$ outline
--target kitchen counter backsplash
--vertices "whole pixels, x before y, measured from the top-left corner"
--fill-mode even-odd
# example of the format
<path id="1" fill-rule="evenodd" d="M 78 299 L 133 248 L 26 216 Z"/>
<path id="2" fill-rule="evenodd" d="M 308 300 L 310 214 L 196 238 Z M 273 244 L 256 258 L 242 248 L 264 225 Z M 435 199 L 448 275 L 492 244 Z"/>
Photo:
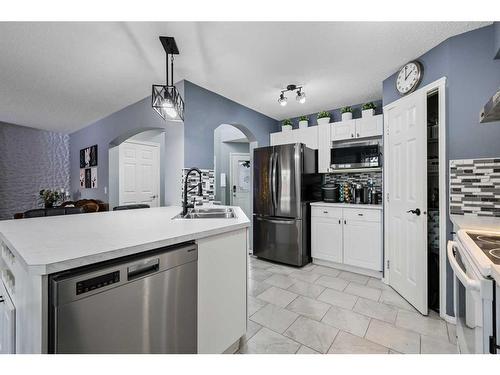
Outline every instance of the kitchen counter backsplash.
<path id="1" fill-rule="evenodd" d="M 208 203 L 215 200 L 215 174 L 214 170 L 208 169 L 201 169 L 202 175 L 203 192 L 203 196 L 199 197 L 197 194 L 197 189 L 195 188 L 188 192 L 188 202 L 192 202 L 194 197 L 196 202 Z M 193 172 L 189 175 L 188 186 L 188 190 L 193 187 L 197 185 L 199 181 L 199 176 L 197 172 Z M 189 169 L 184 167 L 182 174 L 181 186 L 181 205 L 183 200 L 184 186 L 184 181 L 185 175 Z"/>
<path id="2" fill-rule="evenodd" d="M 364 173 L 354 173 L 324 174 L 324 183 L 333 183 L 337 184 L 348 183 L 359 183 L 363 185 L 363 186 L 367 186 L 369 180 L 372 179 L 375 190 L 382 191 L 382 172 L 368 172 Z"/>
<path id="3" fill-rule="evenodd" d="M 500 217 L 500 157 L 498 158 L 470 159 L 458 160 L 450 160 L 450 214 L 481 216 Z"/>

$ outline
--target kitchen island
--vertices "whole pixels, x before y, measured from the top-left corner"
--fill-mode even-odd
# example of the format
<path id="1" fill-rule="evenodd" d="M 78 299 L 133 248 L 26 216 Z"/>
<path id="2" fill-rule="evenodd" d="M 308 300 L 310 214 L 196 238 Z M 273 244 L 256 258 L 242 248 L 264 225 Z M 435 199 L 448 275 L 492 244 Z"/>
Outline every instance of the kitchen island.
<path id="1" fill-rule="evenodd" d="M 0 264 L 2 285 L 15 312 L 2 318 L 12 327 L 5 332 L 13 332 L 5 342 L 5 346 L 12 346 L 10 352 L 23 353 L 48 353 L 48 326 L 49 294 L 48 281 L 51 274 L 91 265 L 178 244 L 194 242 L 198 249 L 197 272 L 197 353 L 220 353 L 232 349 L 246 330 L 246 266 L 248 250 L 248 229 L 250 222 L 241 209 L 234 206 L 236 218 L 225 219 L 173 219 L 182 211 L 181 207 L 172 206 L 156 208 L 4 221 L 0 222 L 0 243 L 1 251 Z"/>

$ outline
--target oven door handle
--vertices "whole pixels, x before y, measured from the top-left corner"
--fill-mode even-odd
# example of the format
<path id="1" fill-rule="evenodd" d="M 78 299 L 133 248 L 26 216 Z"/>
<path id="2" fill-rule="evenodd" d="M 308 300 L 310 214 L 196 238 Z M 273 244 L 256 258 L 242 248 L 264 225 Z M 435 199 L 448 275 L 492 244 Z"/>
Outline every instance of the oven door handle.
<path id="1" fill-rule="evenodd" d="M 448 241 L 447 248 L 448 257 L 450 265 L 454 272 L 457 278 L 459 279 L 466 289 L 480 291 L 480 285 L 479 281 L 469 278 L 460 266 L 457 261 L 455 257 L 455 251 L 458 251 L 458 244 L 454 241 Z"/>

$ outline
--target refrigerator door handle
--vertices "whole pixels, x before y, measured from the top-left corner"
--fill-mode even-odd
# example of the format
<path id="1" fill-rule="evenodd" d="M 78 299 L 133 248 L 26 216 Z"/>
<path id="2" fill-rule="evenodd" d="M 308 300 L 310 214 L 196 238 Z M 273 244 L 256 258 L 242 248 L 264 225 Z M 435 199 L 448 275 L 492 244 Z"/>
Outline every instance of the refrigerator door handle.
<path id="1" fill-rule="evenodd" d="M 273 210 L 272 210 L 274 214 L 275 210 L 274 193 L 274 186 L 273 188 L 274 180 L 274 153 L 271 153 L 271 157 L 269 159 L 269 169 L 270 173 L 269 175 L 270 177 L 268 182 L 270 195 L 271 195 L 271 203 Z"/>
<path id="2" fill-rule="evenodd" d="M 255 219 L 259 221 L 264 221 L 273 223 L 278 224 L 286 224 L 291 225 L 295 224 L 296 220 L 294 219 L 273 219 L 256 216 L 254 216 Z"/>
<path id="3" fill-rule="evenodd" d="M 278 155 L 274 152 L 273 152 L 271 160 L 272 167 L 271 182 L 271 194 L 274 212 L 276 212 L 277 206 L 277 161 Z"/>

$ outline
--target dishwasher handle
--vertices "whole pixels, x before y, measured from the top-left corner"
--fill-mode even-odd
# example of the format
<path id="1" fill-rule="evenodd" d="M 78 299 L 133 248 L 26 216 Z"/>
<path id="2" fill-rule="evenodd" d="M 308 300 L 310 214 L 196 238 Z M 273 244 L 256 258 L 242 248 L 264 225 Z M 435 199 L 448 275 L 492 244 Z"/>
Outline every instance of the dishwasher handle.
<path id="1" fill-rule="evenodd" d="M 127 280 L 130 281 L 156 272 L 159 270 L 160 262 L 159 258 L 155 258 L 153 259 L 149 259 L 145 261 L 139 262 L 127 267 Z"/>

